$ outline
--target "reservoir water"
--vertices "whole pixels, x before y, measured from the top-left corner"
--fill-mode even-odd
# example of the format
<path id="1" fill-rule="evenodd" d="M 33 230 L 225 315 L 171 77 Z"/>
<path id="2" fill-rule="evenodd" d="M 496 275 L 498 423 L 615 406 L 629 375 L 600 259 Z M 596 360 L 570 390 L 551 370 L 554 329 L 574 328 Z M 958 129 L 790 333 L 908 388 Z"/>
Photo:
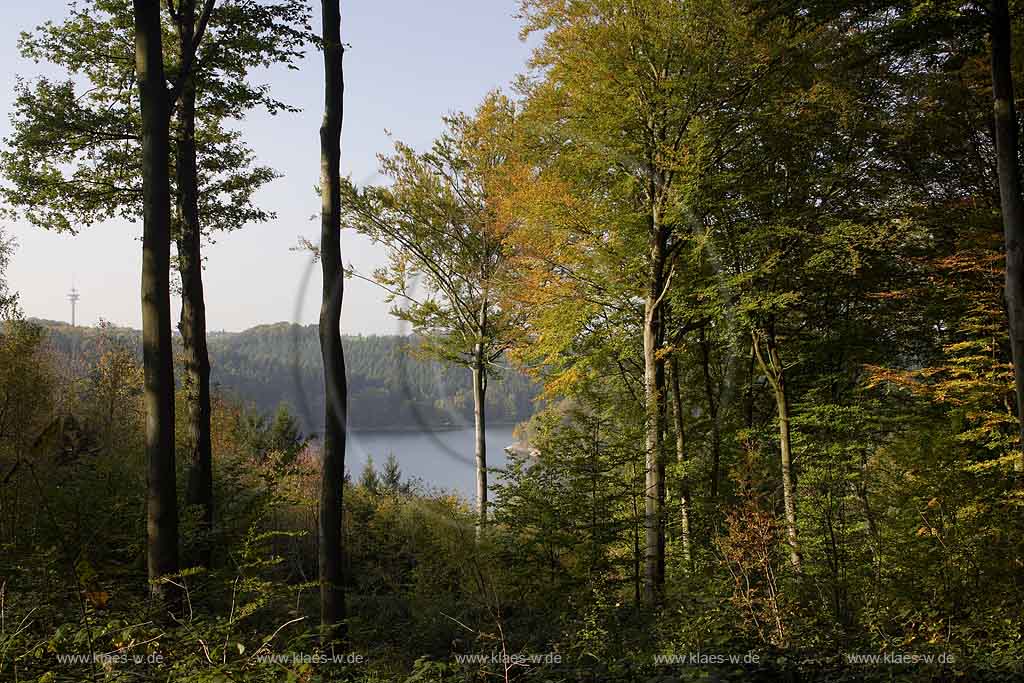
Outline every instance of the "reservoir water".
<path id="1" fill-rule="evenodd" d="M 420 479 L 426 487 L 456 493 L 470 501 L 475 497 L 474 429 L 458 429 L 449 431 L 394 432 L 353 431 L 349 433 L 346 457 L 346 466 L 353 479 L 357 481 L 369 456 L 373 458 L 375 468 L 379 474 L 389 454 L 394 454 L 404 478 Z M 514 442 L 511 426 L 496 426 L 487 428 L 486 440 L 488 469 L 504 467 L 506 463 L 504 448 Z M 490 474 L 489 482 L 497 475 Z"/>

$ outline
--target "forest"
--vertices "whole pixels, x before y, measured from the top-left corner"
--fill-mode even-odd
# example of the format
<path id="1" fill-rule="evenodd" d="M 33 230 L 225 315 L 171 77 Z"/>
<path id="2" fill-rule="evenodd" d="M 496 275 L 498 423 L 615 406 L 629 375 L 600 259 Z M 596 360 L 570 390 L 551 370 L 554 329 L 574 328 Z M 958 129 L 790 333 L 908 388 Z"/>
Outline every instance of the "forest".
<path id="1" fill-rule="evenodd" d="M 1024 2 L 999 0 L 508 0 L 509 28 L 529 44 L 531 56 L 510 87 L 492 90 L 471 110 L 446 114 L 432 145 L 394 140 L 375 179 L 360 183 L 340 171 L 347 142 L 361 135 L 345 118 L 375 93 L 346 91 L 346 53 L 361 37 L 343 26 L 341 0 L 78 0 L 45 25 L 23 27 L 20 53 L 51 70 L 14 80 L 9 132 L 0 149 L 0 193 L 5 219 L 70 234 L 116 218 L 139 226 L 141 333 L 63 327 L 35 320 L 7 272 L 20 254 L 5 228 L 0 241 L 0 681 L 385 682 L 568 681 L 1024 681 L 1024 156 L 1015 97 L 1024 69 Z M 272 65 L 315 73 L 323 93 L 320 129 L 288 131 L 318 141 L 317 238 L 295 237 L 323 276 L 317 326 L 273 325 L 226 336 L 208 331 L 203 254 L 219 233 L 271 220 L 274 194 L 258 192 L 278 176 L 236 124 L 252 111 L 289 112 L 294 107 L 261 78 Z M 349 472 L 345 437 L 368 420 L 407 421 L 393 388 L 410 366 L 407 388 L 439 422 L 453 411 L 474 428 L 475 496 L 425 488 L 395 465 Z M 342 336 L 355 280 L 374 283 L 409 338 Z M 498 470 L 485 444 L 488 426 L 512 420 L 529 449 Z M 342 234 L 367 238 L 387 255 L 383 267 L 359 273 L 344 256 Z M 297 383 L 308 405 L 270 415 Z M 172 321 L 171 293 L 181 297 L 180 319 Z"/>
<path id="2" fill-rule="evenodd" d="M 409 431 L 453 429 L 473 425 L 472 400 L 468 395 L 469 370 L 416 355 L 418 340 L 399 336 L 344 336 L 349 403 L 348 426 L 354 430 Z M 220 332 L 208 335 L 211 387 L 258 415 L 273 416 L 282 408 L 294 419 L 296 428 L 309 435 L 319 434 L 323 428 L 322 366 L 316 327 L 279 323 L 259 326 L 237 333 Z M 74 327 L 54 321 L 31 320 L 45 330 L 47 351 L 61 367 L 72 371 L 63 379 L 67 383 L 90 372 L 110 348 L 133 352 L 137 363 L 143 358 L 140 331 L 106 324 L 98 328 Z M 518 424 L 531 416 L 539 390 L 524 373 L 503 367 L 487 396 L 487 409 L 491 424 Z M 175 353 L 180 355 L 180 338 L 175 338 Z"/>

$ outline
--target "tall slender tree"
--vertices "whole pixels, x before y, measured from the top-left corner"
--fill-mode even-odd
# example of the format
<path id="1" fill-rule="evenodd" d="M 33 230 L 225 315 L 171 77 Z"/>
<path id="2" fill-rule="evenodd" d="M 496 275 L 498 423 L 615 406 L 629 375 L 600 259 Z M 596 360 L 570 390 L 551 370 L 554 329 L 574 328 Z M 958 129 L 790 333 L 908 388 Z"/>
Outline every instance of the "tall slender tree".
<path id="1" fill-rule="evenodd" d="M 181 0 L 166 3 L 166 11 L 176 32 L 176 48 L 165 55 L 165 76 L 170 80 L 172 196 L 171 235 L 177 246 L 177 266 L 181 279 L 181 333 L 187 432 L 183 446 L 190 467 L 185 501 L 201 510 L 196 556 L 189 559 L 205 566 L 210 562 L 212 515 L 212 462 L 210 424 L 210 366 L 207 351 L 201 244 L 207 234 L 269 219 L 274 215 L 255 206 L 252 199 L 257 189 L 278 175 L 270 168 L 253 165 L 253 155 L 236 132 L 225 130 L 223 123 L 259 106 L 272 113 L 291 108 L 273 98 L 266 87 L 249 82 L 249 72 L 258 65 L 294 62 L 309 37 L 309 10 L 305 0 L 250 3 L 243 0 Z M 32 222 L 45 228 L 71 232 L 117 214 L 132 219 L 141 214 L 142 196 L 135 171 L 139 157 L 139 121 L 132 87 L 131 3 L 121 0 L 72 6 L 69 17 L 59 24 L 47 23 L 22 36 L 19 47 L 25 56 L 54 63 L 90 84 L 86 92 L 77 79 L 56 83 L 46 78 L 18 82 L 8 149 L 0 153 L 0 165 L 9 182 L 0 192 Z"/>
<path id="2" fill-rule="evenodd" d="M 211 415 L 210 394 L 210 363 L 207 349 L 205 300 L 203 292 L 199 192 L 199 179 L 196 144 L 196 86 L 194 74 L 187 72 L 207 24 L 214 4 L 213 0 L 207 0 L 198 18 L 195 0 L 179 0 L 177 9 L 170 3 L 171 14 L 178 33 L 178 61 L 183 73 L 176 113 L 175 165 L 177 192 L 177 243 L 182 301 L 179 326 L 184 354 L 184 386 L 187 393 L 189 474 L 186 489 L 186 503 L 201 508 L 199 550 L 196 559 L 203 566 L 210 566 L 212 548 L 210 534 L 213 524 L 213 474 L 210 426 Z"/>
<path id="3" fill-rule="evenodd" d="M 687 453 L 685 411 L 679 375 L 680 371 L 678 358 L 674 353 L 670 359 L 670 396 L 674 425 L 677 466 L 680 471 L 678 491 L 679 503 L 679 536 L 683 552 L 684 561 L 688 567 L 692 567 L 692 559 L 691 488 L 686 471 L 687 461 Z"/>
<path id="4" fill-rule="evenodd" d="M 647 603 L 660 602 L 665 576 L 665 442 L 668 395 L 665 364 L 668 351 L 667 311 L 673 286 L 684 277 L 680 255 L 701 224 L 693 198 L 703 176 L 735 146 L 742 106 L 754 97 L 773 64 L 772 56 L 751 50 L 746 19 L 738 7 L 715 0 L 682 3 L 665 0 L 643 0 L 627 3 L 604 0 L 569 3 L 558 0 L 523 0 L 528 31 L 544 31 L 544 39 L 534 55 L 534 65 L 543 69 L 541 77 L 528 84 L 528 96 L 561 144 L 555 154 L 575 162 L 566 171 L 590 201 L 611 205 L 625 228 L 594 230 L 602 247 L 613 242 L 604 235 L 621 236 L 625 267 L 612 274 L 630 289 L 637 316 L 643 378 L 641 396 L 646 416 L 643 450 L 645 454 L 644 592 Z"/>
<path id="5" fill-rule="evenodd" d="M 990 32 L 994 130 L 1000 198 L 1006 257 L 1004 294 L 1008 316 L 1010 345 L 1014 367 L 1018 419 L 1022 446 L 1024 446 L 1024 198 L 1022 194 L 1019 160 L 1017 111 L 1015 105 L 1012 69 L 1012 29 L 1007 0 L 993 0 L 990 10 Z"/>
<path id="6" fill-rule="evenodd" d="M 146 418 L 145 443 L 147 466 L 147 568 L 154 594 L 166 600 L 174 598 L 166 583 L 156 582 L 159 578 L 178 571 L 178 515 L 175 477 L 173 376 L 169 278 L 170 252 L 170 203 L 169 148 L 170 100 L 164 73 L 161 18 L 159 0 L 133 0 L 135 17 L 136 72 L 140 98 L 143 201 L 142 305 L 144 384 Z"/>
<path id="7" fill-rule="evenodd" d="M 773 321 L 765 332 L 756 328 L 752 328 L 752 344 L 759 366 L 770 384 L 775 398 L 778 421 L 781 476 L 783 491 L 783 502 L 787 539 L 790 549 L 790 561 L 796 573 L 802 571 L 802 556 L 798 542 L 795 475 L 793 466 L 791 421 L 790 408 L 791 398 L 787 388 L 785 366 L 781 359 Z"/>
<path id="8" fill-rule="evenodd" d="M 404 302 L 391 313 L 408 322 L 423 339 L 420 350 L 429 356 L 471 369 L 475 434 L 474 445 L 478 531 L 487 525 L 488 485 L 486 439 L 486 410 L 488 381 L 510 343 L 510 334 L 515 326 L 512 315 L 501 304 L 500 285 L 508 264 L 507 224 L 498 208 L 504 187 L 502 171 L 508 154 L 507 143 L 516 115 L 514 103 L 497 93 L 488 96 L 473 116 L 461 115 L 446 118 L 447 129 L 427 153 L 419 153 L 398 142 L 395 154 L 382 159 L 382 172 L 394 181 L 389 187 L 357 188 L 349 182 L 343 183 L 346 219 L 356 229 L 388 247 L 391 256 L 389 267 L 376 271 L 375 280 Z M 424 294 L 412 290 L 416 278 L 422 278 Z"/>
<path id="9" fill-rule="evenodd" d="M 341 251 L 341 224 L 340 165 L 343 110 L 343 45 L 341 41 L 340 0 L 322 0 L 322 32 L 325 84 L 325 109 L 320 129 L 321 161 L 320 191 L 321 195 L 321 224 L 320 257 L 323 281 L 319 328 L 326 397 L 326 408 L 319 509 L 319 576 L 321 600 L 321 634 L 326 642 L 343 642 L 346 636 L 346 611 L 343 566 L 342 515 L 347 418 L 347 387 L 344 354 L 340 332 L 340 322 L 344 291 L 344 274 Z"/>

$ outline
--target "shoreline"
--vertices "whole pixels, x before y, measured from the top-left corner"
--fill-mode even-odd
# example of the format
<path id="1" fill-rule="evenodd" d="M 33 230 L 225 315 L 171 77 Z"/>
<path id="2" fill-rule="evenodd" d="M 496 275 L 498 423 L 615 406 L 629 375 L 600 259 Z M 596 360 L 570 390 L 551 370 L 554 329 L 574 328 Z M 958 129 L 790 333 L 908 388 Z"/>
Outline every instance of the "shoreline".
<path id="1" fill-rule="evenodd" d="M 469 430 L 474 430 L 474 424 L 466 425 L 439 426 L 433 427 L 398 427 L 348 428 L 347 433 L 394 433 L 405 434 L 428 433 L 439 433 Z M 522 422 L 502 422 L 489 424 L 488 428 L 514 428 Z M 319 430 L 313 433 L 318 436 L 323 432 Z"/>

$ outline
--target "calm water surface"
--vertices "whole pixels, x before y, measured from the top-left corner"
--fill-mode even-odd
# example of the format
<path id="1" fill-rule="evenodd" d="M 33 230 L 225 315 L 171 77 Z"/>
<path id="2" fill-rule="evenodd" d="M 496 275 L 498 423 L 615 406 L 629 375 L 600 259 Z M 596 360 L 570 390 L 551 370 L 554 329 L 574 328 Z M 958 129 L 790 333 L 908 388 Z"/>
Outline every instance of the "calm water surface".
<path id="1" fill-rule="evenodd" d="M 348 436 L 346 466 L 354 479 L 358 480 L 368 457 L 372 457 L 376 470 L 380 472 L 388 455 L 393 454 L 398 462 L 404 478 L 419 478 L 429 487 L 457 493 L 471 501 L 475 495 L 474 429 L 435 432 L 351 432 Z M 489 468 L 503 467 L 506 462 L 506 455 L 503 449 L 514 442 L 511 426 L 496 426 L 487 429 L 487 463 Z"/>

